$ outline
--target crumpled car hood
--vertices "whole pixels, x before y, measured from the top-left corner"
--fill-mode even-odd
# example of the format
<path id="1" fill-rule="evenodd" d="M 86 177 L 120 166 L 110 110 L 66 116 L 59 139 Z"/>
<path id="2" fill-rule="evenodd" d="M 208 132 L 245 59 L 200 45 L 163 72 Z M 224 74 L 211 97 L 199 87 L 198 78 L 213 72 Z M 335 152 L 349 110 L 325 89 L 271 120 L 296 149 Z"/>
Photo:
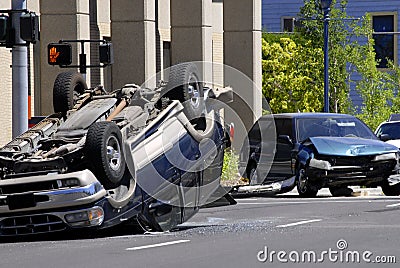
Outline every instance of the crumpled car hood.
<path id="1" fill-rule="evenodd" d="M 388 153 L 397 152 L 398 148 L 390 144 L 383 142 L 379 140 L 374 140 L 361 138 L 351 137 L 311 137 L 310 140 L 314 145 L 319 154 L 327 155 L 346 156 L 378 155 Z"/>

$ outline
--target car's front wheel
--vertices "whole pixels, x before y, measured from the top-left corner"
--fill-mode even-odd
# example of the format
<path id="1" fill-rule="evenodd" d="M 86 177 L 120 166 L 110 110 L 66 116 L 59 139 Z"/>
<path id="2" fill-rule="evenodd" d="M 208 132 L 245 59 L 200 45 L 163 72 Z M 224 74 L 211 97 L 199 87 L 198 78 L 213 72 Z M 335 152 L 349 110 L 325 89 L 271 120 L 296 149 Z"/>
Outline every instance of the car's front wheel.
<path id="1" fill-rule="evenodd" d="M 120 130 L 114 122 L 103 121 L 94 123 L 89 129 L 86 137 L 85 150 L 86 156 L 92 171 L 105 188 L 108 189 L 114 188 L 118 186 L 122 179 L 126 168 L 126 164 L 122 149 L 122 136 Z"/>
<path id="2" fill-rule="evenodd" d="M 310 182 L 305 166 L 301 166 L 297 168 L 296 172 L 296 176 L 297 188 L 298 192 L 301 197 L 306 197 L 311 198 L 309 197 L 314 197 L 317 195 L 318 189 L 313 186 Z"/>
<path id="3" fill-rule="evenodd" d="M 399 196 L 400 194 L 400 183 L 399 183 L 392 185 L 388 185 L 390 184 L 386 181 L 381 187 L 383 192 L 386 196 Z"/>

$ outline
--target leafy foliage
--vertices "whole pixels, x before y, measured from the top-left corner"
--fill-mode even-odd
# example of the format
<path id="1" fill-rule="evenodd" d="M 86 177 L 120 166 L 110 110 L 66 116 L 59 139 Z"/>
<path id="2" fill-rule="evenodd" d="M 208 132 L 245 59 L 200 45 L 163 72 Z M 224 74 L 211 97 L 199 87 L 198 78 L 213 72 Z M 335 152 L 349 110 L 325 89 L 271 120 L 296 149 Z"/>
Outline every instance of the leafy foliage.
<path id="1" fill-rule="evenodd" d="M 221 181 L 227 181 L 232 179 L 233 178 L 238 177 L 238 173 L 239 173 L 238 169 L 239 157 L 234 151 L 230 149 L 226 149 L 224 155 L 223 167 L 222 170 Z"/>
<path id="2" fill-rule="evenodd" d="M 272 34 L 264 34 L 262 46 L 263 58 L 262 64 L 263 70 L 263 92 L 271 108 L 274 113 L 305 111 L 317 111 L 321 109 L 323 104 L 322 100 L 323 92 L 323 82 L 320 78 L 323 70 L 323 51 L 319 48 L 315 48 L 311 45 L 311 41 L 304 40 L 299 36 L 292 36 L 288 37 L 282 36 L 278 38 Z M 267 41 L 277 39 L 277 41 Z"/>

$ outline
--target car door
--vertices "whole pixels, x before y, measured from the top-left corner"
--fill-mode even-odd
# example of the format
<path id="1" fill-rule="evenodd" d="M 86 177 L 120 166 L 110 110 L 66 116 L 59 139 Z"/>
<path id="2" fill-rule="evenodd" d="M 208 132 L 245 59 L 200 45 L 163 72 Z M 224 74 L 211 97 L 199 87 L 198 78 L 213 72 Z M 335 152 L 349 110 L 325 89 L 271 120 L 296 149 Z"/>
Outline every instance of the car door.
<path id="1" fill-rule="evenodd" d="M 293 175 L 292 168 L 291 168 L 293 144 L 288 142 L 288 139 L 284 139 L 281 137 L 286 136 L 290 138 L 290 140 L 294 141 L 295 137 L 294 138 L 293 118 L 275 118 L 276 138 L 276 150 L 273 162 L 269 173 L 267 179 L 269 181 L 273 181 L 280 180 L 284 178 L 288 178 Z"/>

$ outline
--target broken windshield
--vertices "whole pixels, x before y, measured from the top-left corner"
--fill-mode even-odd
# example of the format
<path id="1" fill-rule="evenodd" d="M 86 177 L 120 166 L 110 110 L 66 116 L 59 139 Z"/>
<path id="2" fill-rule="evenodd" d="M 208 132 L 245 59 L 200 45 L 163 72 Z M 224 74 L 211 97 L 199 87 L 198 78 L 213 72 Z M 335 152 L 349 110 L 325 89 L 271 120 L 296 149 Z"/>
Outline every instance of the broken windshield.
<path id="1" fill-rule="evenodd" d="M 357 137 L 369 139 L 376 139 L 376 137 L 372 131 L 363 123 L 359 119 L 355 118 L 350 118 L 331 117 L 327 118 L 301 118 L 297 120 L 297 135 L 299 141 L 303 141 L 310 137 L 325 136 L 336 137 Z"/>

